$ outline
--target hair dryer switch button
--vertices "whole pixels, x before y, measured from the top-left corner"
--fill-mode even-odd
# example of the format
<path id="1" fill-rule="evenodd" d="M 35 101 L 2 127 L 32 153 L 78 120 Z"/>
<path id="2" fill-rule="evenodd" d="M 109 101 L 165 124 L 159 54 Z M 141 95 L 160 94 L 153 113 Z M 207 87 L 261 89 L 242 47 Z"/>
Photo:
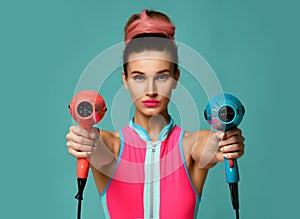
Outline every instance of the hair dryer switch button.
<path id="1" fill-rule="evenodd" d="M 231 160 L 230 158 L 229 163 L 230 168 L 233 168 L 234 167 L 234 163 L 232 159 Z"/>

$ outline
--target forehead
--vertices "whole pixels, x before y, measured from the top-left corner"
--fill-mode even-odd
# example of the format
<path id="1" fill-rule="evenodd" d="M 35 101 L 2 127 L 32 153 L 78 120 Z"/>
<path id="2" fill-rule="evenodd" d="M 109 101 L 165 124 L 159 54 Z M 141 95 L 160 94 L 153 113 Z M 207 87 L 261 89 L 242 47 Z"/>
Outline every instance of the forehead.
<path id="1" fill-rule="evenodd" d="M 141 68 L 145 69 L 150 68 L 155 68 L 160 67 L 169 68 L 173 65 L 171 65 L 172 59 L 170 55 L 167 51 L 142 51 L 144 52 L 134 53 L 130 54 L 128 61 L 128 70 L 132 69 L 133 68 Z"/>
<path id="2" fill-rule="evenodd" d="M 162 60 L 172 62 L 172 58 L 168 51 L 159 51 L 145 50 L 147 51 L 139 52 L 134 52 L 130 54 L 128 58 L 128 62 L 145 59 L 151 59 Z"/>

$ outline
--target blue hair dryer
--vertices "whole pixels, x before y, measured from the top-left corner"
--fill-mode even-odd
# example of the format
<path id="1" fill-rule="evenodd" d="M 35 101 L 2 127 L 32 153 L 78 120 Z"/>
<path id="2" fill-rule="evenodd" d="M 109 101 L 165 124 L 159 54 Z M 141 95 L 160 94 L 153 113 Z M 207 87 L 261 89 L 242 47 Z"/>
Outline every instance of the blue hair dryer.
<path id="1" fill-rule="evenodd" d="M 219 94 L 211 99 L 209 103 L 208 103 L 204 112 L 204 117 L 213 128 L 219 130 L 226 131 L 231 129 L 239 125 L 245 113 L 245 108 L 241 103 L 235 96 L 228 94 Z M 224 158 L 226 180 L 229 185 L 231 194 L 231 198 L 233 207 L 236 211 L 236 218 L 239 218 L 239 214 L 238 212 L 239 208 L 238 189 L 239 176 L 237 160 L 233 159 L 228 159 Z"/>

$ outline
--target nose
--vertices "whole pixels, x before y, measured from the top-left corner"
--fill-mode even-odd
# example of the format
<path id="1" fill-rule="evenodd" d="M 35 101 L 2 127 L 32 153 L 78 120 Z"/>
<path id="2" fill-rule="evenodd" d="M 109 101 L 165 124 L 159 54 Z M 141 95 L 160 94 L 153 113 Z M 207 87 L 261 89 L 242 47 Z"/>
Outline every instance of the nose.
<path id="1" fill-rule="evenodd" d="M 152 79 L 148 81 L 148 84 L 146 94 L 147 96 L 151 96 L 152 97 L 157 95 L 157 88 L 154 80 Z"/>

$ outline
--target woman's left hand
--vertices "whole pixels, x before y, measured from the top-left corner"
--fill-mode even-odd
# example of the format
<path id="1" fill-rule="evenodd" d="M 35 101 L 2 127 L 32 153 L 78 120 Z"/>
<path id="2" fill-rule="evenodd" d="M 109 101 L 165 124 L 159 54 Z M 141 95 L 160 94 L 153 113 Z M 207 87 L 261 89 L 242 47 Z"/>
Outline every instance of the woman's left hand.
<path id="1" fill-rule="evenodd" d="M 238 128 L 234 128 L 225 132 L 225 133 L 222 139 L 219 144 L 220 148 L 221 153 L 222 151 L 222 156 L 229 159 L 235 159 L 239 158 L 244 154 L 244 150 L 245 146 L 244 143 L 245 139 L 242 135 L 242 133 L 240 129 Z M 217 160 L 223 161 L 223 158 L 219 157 L 221 158 Z"/>
<path id="2" fill-rule="evenodd" d="M 224 161 L 224 158 L 232 159 L 236 159 L 241 157 L 244 153 L 244 149 L 245 147 L 244 143 L 245 139 L 242 135 L 241 129 L 237 128 L 232 129 L 225 132 L 220 131 L 214 132 L 201 132 L 205 134 L 199 134 L 199 138 L 203 140 L 198 141 L 197 150 L 194 150 L 193 156 L 195 161 L 199 163 L 199 168 L 203 168 L 207 169 L 212 167 L 216 165 L 216 163 Z"/>

